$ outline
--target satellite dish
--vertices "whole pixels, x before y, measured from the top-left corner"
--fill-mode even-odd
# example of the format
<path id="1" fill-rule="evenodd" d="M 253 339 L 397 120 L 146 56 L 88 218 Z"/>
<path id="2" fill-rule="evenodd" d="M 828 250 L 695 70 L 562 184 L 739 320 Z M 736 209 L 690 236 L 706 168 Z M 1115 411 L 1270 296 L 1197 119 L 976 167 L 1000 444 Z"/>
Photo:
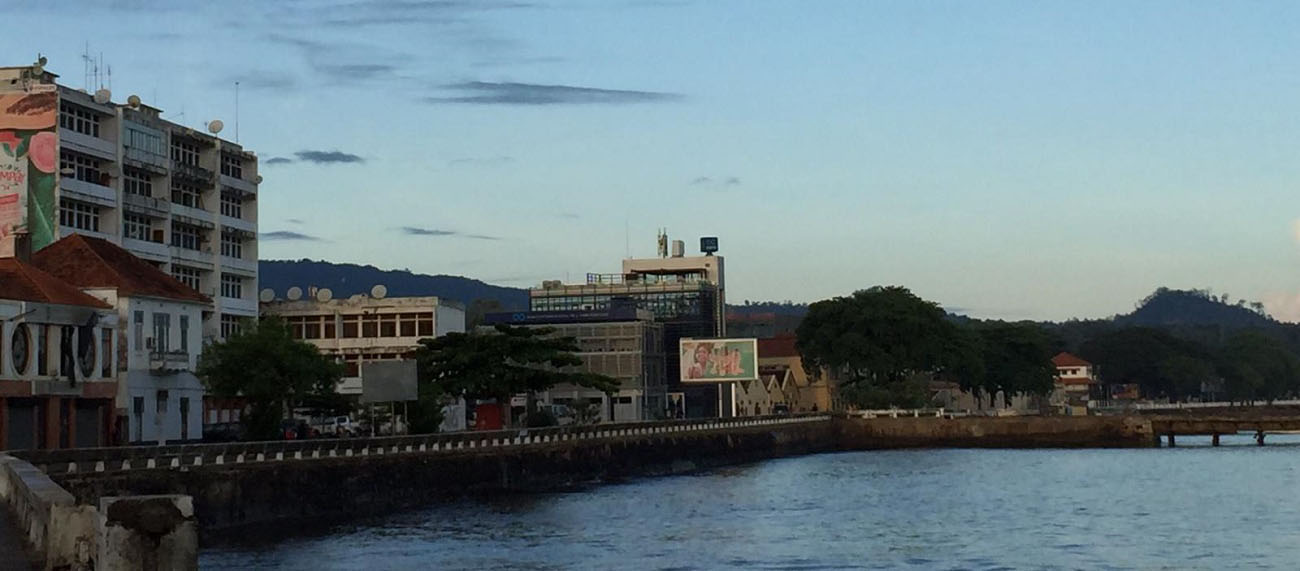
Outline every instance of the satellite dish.
<path id="1" fill-rule="evenodd" d="M 263 178 L 260 174 L 255 177 L 255 184 L 261 184 L 263 180 Z"/>
<path id="2" fill-rule="evenodd" d="M 224 124 L 220 119 L 215 119 L 207 123 L 208 131 L 214 135 L 220 133 L 224 126 Z"/>
<path id="3" fill-rule="evenodd" d="M 320 302 L 329 302 L 332 298 L 332 291 L 327 288 L 322 288 L 317 291 L 316 295 L 316 299 Z"/>
<path id="4" fill-rule="evenodd" d="M 287 299 L 291 301 L 296 301 L 302 298 L 303 290 L 299 287 L 295 286 L 288 289 L 286 295 Z"/>
<path id="5" fill-rule="evenodd" d="M 259 293 L 259 300 L 263 303 L 268 303 L 274 301 L 275 297 L 275 293 L 273 289 L 269 288 L 263 288 Z"/>
<path id="6" fill-rule="evenodd" d="M 39 56 L 38 58 L 37 65 L 44 66 L 48 63 L 48 61 L 47 57 L 43 56 Z"/>
<path id="7" fill-rule="evenodd" d="M 372 287 L 370 291 L 371 297 L 376 299 L 380 299 L 384 298 L 387 294 L 387 287 L 381 284 L 379 284 Z"/>
<path id="8" fill-rule="evenodd" d="M 130 107 L 134 108 L 138 108 L 141 104 L 141 100 L 139 96 L 133 94 L 128 97 L 127 102 Z"/>
<path id="9" fill-rule="evenodd" d="M 108 103 L 111 99 L 111 92 L 106 89 L 100 89 L 95 92 L 93 98 L 94 102 L 102 105 Z"/>

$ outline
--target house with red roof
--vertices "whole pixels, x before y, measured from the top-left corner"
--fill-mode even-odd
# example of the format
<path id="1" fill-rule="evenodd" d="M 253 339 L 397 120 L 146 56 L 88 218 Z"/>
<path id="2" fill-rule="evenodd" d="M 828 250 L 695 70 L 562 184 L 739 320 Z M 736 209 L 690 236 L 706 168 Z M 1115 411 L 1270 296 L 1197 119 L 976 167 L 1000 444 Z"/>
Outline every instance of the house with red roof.
<path id="1" fill-rule="evenodd" d="M 115 310 L 118 329 L 116 346 L 118 389 L 116 396 L 117 435 L 122 442 L 141 443 L 160 443 L 197 441 L 202 438 L 205 415 L 205 388 L 194 373 L 202 347 L 203 319 L 213 309 L 211 299 L 119 246 L 103 239 L 79 234 L 71 234 L 33 254 L 31 264 L 49 275 L 71 285 Z"/>
<path id="2" fill-rule="evenodd" d="M 117 386 L 117 369 L 118 317 L 111 305 L 46 272 L 27 260 L 24 252 L 18 257 L 0 258 L 0 449 L 49 449 L 111 445 L 111 430 Z"/>
<path id="3" fill-rule="evenodd" d="M 1056 369 L 1055 389 L 1049 400 L 1058 412 L 1070 414 L 1087 414 L 1090 398 L 1098 383 L 1093 364 L 1077 356 L 1067 352 L 1061 352 L 1052 358 L 1052 362 Z"/>

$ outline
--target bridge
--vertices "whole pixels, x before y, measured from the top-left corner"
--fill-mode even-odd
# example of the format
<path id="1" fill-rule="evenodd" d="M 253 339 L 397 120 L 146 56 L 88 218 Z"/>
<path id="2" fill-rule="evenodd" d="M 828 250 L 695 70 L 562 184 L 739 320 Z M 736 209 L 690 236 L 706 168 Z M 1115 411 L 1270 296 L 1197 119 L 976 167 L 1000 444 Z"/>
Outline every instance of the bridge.
<path id="1" fill-rule="evenodd" d="M 1146 405 L 1135 412 L 1150 420 L 1157 445 L 1162 437 L 1166 439 L 1169 446 L 1176 446 L 1176 436 L 1210 436 L 1212 446 L 1219 446 L 1221 435 L 1253 433 L 1257 444 L 1264 445 L 1266 434 L 1300 431 L 1300 401 L 1277 401 L 1270 403 L 1265 402 L 1231 403 L 1210 402 L 1206 403 L 1174 403 L 1158 405 Z"/>

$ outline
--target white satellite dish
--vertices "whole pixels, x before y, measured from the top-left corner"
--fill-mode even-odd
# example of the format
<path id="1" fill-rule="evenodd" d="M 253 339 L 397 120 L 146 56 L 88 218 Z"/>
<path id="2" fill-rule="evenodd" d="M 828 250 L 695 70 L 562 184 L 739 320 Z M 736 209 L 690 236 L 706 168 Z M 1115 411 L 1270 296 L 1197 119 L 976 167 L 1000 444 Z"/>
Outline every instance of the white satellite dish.
<path id="1" fill-rule="evenodd" d="M 381 284 L 379 284 L 372 287 L 370 291 L 371 297 L 376 299 L 380 299 L 384 298 L 387 294 L 387 287 Z"/>
<path id="2" fill-rule="evenodd" d="M 261 184 L 263 180 L 263 178 L 260 174 L 255 177 L 255 184 Z"/>
<path id="3" fill-rule="evenodd" d="M 317 291 L 316 295 L 316 299 L 320 302 L 329 302 L 332 298 L 332 291 L 328 288 L 322 288 Z"/>
<path id="4" fill-rule="evenodd" d="M 138 108 L 141 104 L 141 100 L 139 96 L 133 94 L 128 97 L 127 102 L 130 107 L 134 108 Z"/>
<path id="5" fill-rule="evenodd" d="M 207 127 L 209 132 L 215 135 L 220 133 L 224 126 L 224 124 L 220 119 L 215 119 L 207 123 Z"/>
<path id="6" fill-rule="evenodd" d="M 265 288 L 260 291 L 259 296 L 259 300 L 263 303 L 268 303 L 274 301 L 275 297 L 275 293 L 273 289 L 269 288 Z"/>
<path id="7" fill-rule="evenodd" d="M 296 301 L 302 298 L 303 290 L 299 287 L 295 286 L 288 289 L 286 293 L 287 299 L 291 301 Z"/>
<path id="8" fill-rule="evenodd" d="M 106 89 L 100 89 L 95 92 L 93 98 L 94 102 L 101 105 L 106 104 L 111 100 L 111 92 Z"/>

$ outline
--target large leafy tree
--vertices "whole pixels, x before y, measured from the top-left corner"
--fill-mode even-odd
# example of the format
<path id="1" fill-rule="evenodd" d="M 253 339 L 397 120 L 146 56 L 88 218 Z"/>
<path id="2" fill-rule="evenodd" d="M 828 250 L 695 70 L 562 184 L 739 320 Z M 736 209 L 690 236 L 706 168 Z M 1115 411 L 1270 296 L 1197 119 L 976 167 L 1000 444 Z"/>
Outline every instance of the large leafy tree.
<path id="1" fill-rule="evenodd" d="M 1221 366 L 1227 391 L 1231 398 L 1244 400 L 1263 399 L 1270 401 L 1300 392 L 1300 359 L 1276 339 L 1259 332 L 1247 331 L 1238 334 L 1228 340 L 1222 353 Z"/>
<path id="2" fill-rule="evenodd" d="M 574 370 L 583 363 L 574 353 L 579 349 L 572 337 L 556 337 L 554 328 L 533 328 L 498 324 L 491 332 L 452 333 L 434 339 L 422 339 L 416 353 L 419 374 L 421 397 L 437 398 L 441 395 L 463 396 L 469 398 L 495 398 L 504 402 L 516 394 L 533 394 L 561 384 L 570 384 L 598 389 L 607 393 L 618 390 L 618 381 L 607 376 Z"/>
<path id="3" fill-rule="evenodd" d="M 984 373 L 975 394 L 987 393 L 991 400 L 1000 390 L 1009 404 L 1012 396 L 1021 394 L 1045 395 L 1053 391 L 1055 380 L 1055 368 L 1051 362 L 1053 343 L 1041 327 L 1033 323 L 988 322 L 977 326 L 975 330 L 979 337 Z"/>
<path id="4" fill-rule="evenodd" d="M 877 286 L 845 297 L 839 297 L 814 303 L 797 331 L 797 343 L 806 370 L 813 371 L 826 367 L 839 377 L 846 398 L 859 401 L 859 406 L 880 406 L 883 401 L 902 406 L 917 406 L 916 395 L 924 393 L 923 384 L 931 375 L 976 375 L 979 368 L 970 337 L 963 334 L 938 305 L 920 298 L 905 288 Z"/>
<path id="5" fill-rule="evenodd" d="M 199 362 L 198 374 L 212 395 L 224 397 L 243 397 L 250 409 L 243 419 L 247 435 L 253 438 L 268 439 L 278 437 L 281 423 L 287 410 L 302 403 L 325 410 L 334 410 L 343 405 L 338 399 L 335 388 L 342 375 L 342 366 L 320 353 L 315 346 L 293 338 L 288 327 L 277 318 L 267 318 L 250 325 L 225 340 L 212 343 L 205 347 Z"/>
<path id="6" fill-rule="evenodd" d="M 1199 394 L 1201 381 L 1212 375 L 1214 360 L 1210 350 L 1198 343 L 1178 338 L 1163 330 L 1145 327 L 1128 327 L 1099 334 L 1081 345 L 1081 356 L 1095 364 L 1102 381 L 1108 384 L 1139 384 L 1144 396 L 1150 398 L 1165 397 L 1177 400 Z"/>

